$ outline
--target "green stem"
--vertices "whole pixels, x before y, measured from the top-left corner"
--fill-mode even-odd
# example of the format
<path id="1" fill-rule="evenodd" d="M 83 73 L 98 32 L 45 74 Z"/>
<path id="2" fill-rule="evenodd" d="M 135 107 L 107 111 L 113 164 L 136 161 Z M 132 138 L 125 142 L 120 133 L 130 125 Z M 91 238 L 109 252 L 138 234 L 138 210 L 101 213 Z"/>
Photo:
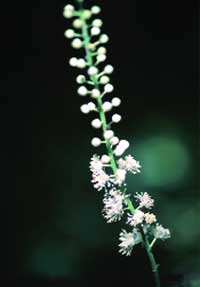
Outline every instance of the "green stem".
<path id="1" fill-rule="evenodd" d="M 156 287 L 160 287 L 161 286 L 160 281 L 159 273 L 158 270 L 158 266 L 159 266 L 156 262 L 153 252 L 152 252 L 150 244 L 148 239 L 146 235 L 142 229 L 141 230 L 141 231 L 143 239 L 144 244 L 149 260 L 154 276 Z"/>
<path id="2" fill-rule="evenodd" d="M 80 17 L 83 21 L 82 32 L 84 43 L 84 48 L 86 53 L 86 57 L 88 64 L 89 67 L 94 66 L 93 55 L 93 54 L 88 48 L 88 46 L 90 42 L 90 37 L 88 31 L 88 26 L 86 21 L 83 16 L 83 0 L 76 0 L 80 5 Z M 143 239 L 145 248 L 150 262 L 155 279 L 156 285 L 156 287 L 160 287 L 160 281 L 158 271 L 158 265 L 157 265 L 153 254 L 148 239 L 142 230 Z M 106 131 L 108 126 L 106 116 L 104 111 L 103 110 L 102 105 L 103 105 L 101 97 L 97 97 L 97 105 L 99 113 L 100 118 L 102 123 L 102 129 L 104 133 Z M 109 140 L 106 140 L 105 142 L 109 157 L 110 157 L 112 171 L 116 176 L 117 166 L 115 158 L 112 147 Z M 127 200 L 127 204 L 128 208 L 132 215 L 133 213 L 134 215 L 135 209 L 132 202 L 129 198 Z M 98 78 L 99 77 L 94 76 L 90 76 L 90 78 L 96 88 L 99 89 Z M 122 192 L 126 192 L 125 188 Z"/>
<path id="3" fill-rule="evenodd" d="M 84 42 L 84 47 L 88 64 L 90 67 L 94 65 L 93 56 L 91 52 L 89 51 L 88 46 L 90 42 L 90 37 L 88 31 L 88 27 L 86 22 L 83 16 L 83 10 L 81 7 L 80 16 L 81 20 L 82 18 L 83 24 L 82 31 Z M 97 98 L 97 103 L 100 119 L 101 119 L 103 132 L 105 132 L 107 129 L 107 122 L 105 113 L 103 110 L 102 105 L 103 105 L 101 97 Z M 109 141 L 110 140 L 107 140 L 105 141 L 109 157 L 110 157 L 111 163 L 111 167 L 112 169 L 114 174 L 116 174 L 117 167 L 113 152 L 112 147 Z M 98 90 L 99 86 L 96 76 L 91 76 L 90 78 L 93 83 Z"/>

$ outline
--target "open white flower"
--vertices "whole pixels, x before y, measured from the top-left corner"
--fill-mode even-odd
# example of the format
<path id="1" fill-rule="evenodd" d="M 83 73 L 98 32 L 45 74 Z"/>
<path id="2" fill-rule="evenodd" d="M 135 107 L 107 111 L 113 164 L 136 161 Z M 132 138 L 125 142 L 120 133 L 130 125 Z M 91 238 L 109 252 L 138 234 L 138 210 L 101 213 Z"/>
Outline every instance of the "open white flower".
<path id="1" fill-rule="evenodd" d="M 145 221 L 147 224 L 151 224 L 157 221 L 156 216 L 152 213 L 145 213 Z"/>
<path id="2" fill-rule="evenodd" d="M 154 201 L 147 192 L 143 193 L 136 193 L 136 195 L 134 196 L 139 202 L 139 208 L 141 208 L 146 207 L 144 208 L 151 209 L 153 207 L 154 203 Z"/>
<path id="3" fill-rule="evenodd" d="M 141 166 L 138 160 L 137 162 L 131 155 L 127 155 L 129 156 L 126 156 L 124 160 L 123 159 L 119 159 L 118 163 L 119 167 L 119 168 L 126 169 L 124 170 L 129 171 L 133 173 L 134 174 L 139 173 L 140 171 Z"/>
<path id="4" fill-rule="evenodd" d="M 119 239 L 122 242 L 119 245 L 120 249 L 119 252 L 123 255 L 130 256 L 132 252 L 133 248 L 136 244 L 138 244 L 142 241 L 142 237 L 139 231 L 135 228 L 134 227 L 133 232 L 128 232 L 125 230 L 124 229 L 121 231 Z"/>
<path id="5" fill-rule="evenodd" d="M 96 189 L 99 191 L 103 189 L 109 181 L 110 179 L 109 175 L 107 175 L 103 168 L 104 166 L 104 165 L 100 159 L 99 156 L 95 155 L 91 158 L 90 165 L 90 170 L 92 173 L 92 181 L 91 181 L 93 184 L 95 189 Z"/>
<path id="6" fill-rule="evenodd" d="M 128 223 L 130 225 L 135 227 L 136 226 L 139 224 L 141 224 L 143 222 L 145 214 L 141 210 L 137 209 L 138 210 L 135 210 L 134 214 L 128 214 L 127 224 Z"/>
<path id="7" fill-rule="evenodd" d="M 106 194 L 104 199 L 103 200 L 104 206 L 103 211 L 103 215 L 106 219 L 108 223 L 115 222 L 121 219 L 124 213 L 124 201 L 127 197 L 127 195 L 126 195 L 119 190 L 113 189 L 111 189 L 108 194 Z"/>
<path id="8" fill-rule="evenodd" d="M 156 224 L 156 226 L 153 232 L 153 233 L 155 237 L 155 238 L 165 240 L 171 237 L 171 235 L 169 229 L 164 228 L 162 225 L 158 224 Z"/>
<path id="9" fill-rule="evenodd" d="M 110 178 L 109 175 L 106 174 L 105 171 L 102 170 L 102 171 L 96 174 L 94 173 L 92 174 L 92 178 L 91 182 L 93 183 L 94 188 L 98 190 L 99 191 L 101 191 L 104 187 L 105 189 L 106 184 L 108 183 Z"/>

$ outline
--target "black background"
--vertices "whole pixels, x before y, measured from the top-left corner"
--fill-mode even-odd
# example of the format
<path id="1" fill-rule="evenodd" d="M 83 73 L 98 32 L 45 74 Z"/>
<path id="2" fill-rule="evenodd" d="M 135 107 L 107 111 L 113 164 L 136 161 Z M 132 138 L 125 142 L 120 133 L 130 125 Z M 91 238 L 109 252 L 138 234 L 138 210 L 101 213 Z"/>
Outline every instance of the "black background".
<path id="1" fill-rule="evenodd" d="M 4 214 L 8 214 L 8 247 L 6 284 L 17 282 L 18 286 L 89 286 L 112 286 L 117 283 L 134 286 L 151 286 L 152 279 L 145 254 L 137 250 L 134 258 L 124 258 L 116 254 L 116 233 L 118 228 L 109 230 L 110 226 L 103 229 L 104 235 L 97 232 L 98 237 L 106 237 L 108 232 L 112 242 L 107 245 L 104 238 L 102 247 L 98 240 L 96 245 L 86 245 L 70 231 L 63 232 L 56 220 L 57 212 L 54 207 L 61 202 L 65 191 L 62 209 L 76 212 L 82 206 L 84 214 L 87 207 L 88 214 L 77 225 L 77 229 L 84 225 L 86 234 L 95 233 L 95 224 L 87 227 L 87 216 L 96 218 L 101 226 L 106 225 L 100 217 L 101 203 L 90 185 L 87 167 L 90 155 L 94 152 L 89 142 L 94 133 L 89 127 L 89 122 L 78 110 L 83 100 L 76 96 L 75 72 L 68 65 L 69 58 L 75 54 L 63 34 L 70 24 L 62 15 L 63 8 L 67 3 L 63 1 L 44 0 L 8 4 L 1 12 L 3 33 L 1 43 L 4 80 L 2 88 L 2 142 L 6 144 L 3 149 L 2 157 L 6 162 L 3 169 L 9 173 L 2 178 L 3 192 L 6 196 L 1 205 Z M 185 133 L 184 140 L 190 148 L 194 170 L 187 184 L 194 191 L 189 195 L 185 192 L 186 199 L 198 197 L 197 190 L 197 116 L 198 106 L 196 84 L 196 27 L 195 6 L 193 2 L 171 1 L 108 1 L 84 1 L 90 4 L 101 4 L 105 31 L 111 39 L 108 45 L 108 58 L 115 68 L 113 80 L 117 96 L 123 98 L 123 104 L 120 108 L 124 121 L 119 128 L 120 133 L 128 136 L 131 127 L 135 138 L 143 138 L 147 134 L 164 129 L 174 132 L 165 122 L 169 118 L 178 128 L 180 133 Z M 63 244 L 63 250 L 70 247 L 69 242 L 74 241 L 79 254 L 78 259 L 70 255 L 73 262 L 67 275 L 54 272 L 50 275 L 36 270 L 27 264 L 32 244 L 39 242 L 41 237 L 44 242 L 50 237 L 58 245 Z M 170 250 L 158 246 L 157 254 L 162 267 L 161 276 L 166 286 L 174 286 L 175 282 L 180 282 L 186 274 L 180 269 L 173 270 L 177 262 L 186 261 L 187 257 L 184 252 L 180 252 L 179 259 L 174 262 L 168 258 L 174 256 Z M 11 200 L 12 190 L 9 186 L 13 174 L 16 179 L 17 195 L 16 200 Z M 199 248 L 195 245 L 188 251 L 195 257 Z M 15 237 L 17 243 L 15 252 L 11 246 Z M 66 221 L 59 224 L 65 225 L 67 231 L 70 223 Z M 14 259 L 17 252 L 17 269 Z M 176 201 L 179 193 L 174 192 Z M 14 159 L 14 169 L 10 164 Z M 193 270 L 189 270 L 189 274 L 193 274 Z M 88 205 L 81 204 L 89 201 Z"/>

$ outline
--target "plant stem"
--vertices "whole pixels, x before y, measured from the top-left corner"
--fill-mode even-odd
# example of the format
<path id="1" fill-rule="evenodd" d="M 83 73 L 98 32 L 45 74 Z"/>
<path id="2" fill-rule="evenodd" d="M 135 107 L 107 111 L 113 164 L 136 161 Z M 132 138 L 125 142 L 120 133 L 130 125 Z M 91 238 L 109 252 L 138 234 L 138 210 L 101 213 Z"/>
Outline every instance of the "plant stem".
<path id="1" fill-rule="evenodd" d="M 84 42 L 84 48 L 86 53 L 86 57 L 89 68 L 90 67 L 94 65 L 93 56 L 92 52 L 88 49 L 88 46 L 90 42 L 90 37 L 88 31 L 88 26 L 86 21 L 83 16 L 83 9 L 82 2 L 84 2 L 80 0 L 80 1 L 76 1 L 79 2 L 80 6 L 80 18 L 82 19 L 83 23 L 82 30 L 82 34 Z M 157 265 L 148 240 L 142 229 L 142 233 L 144 245 L 152 268 L 152 271 L 154 275 L 156 284 L 156 287 L 160 287 L 160 281 L 158 271 L 158 265 Z M 100 120 L 101 118 L 103 132 L 105 132 L 106 131 L 108 126 L 106 116 L 104 111 L 103 110 L 102 105 L 103 105 L 101 97 L 97 97 L 97 104 Z M 106 140 L 105 142 L 109 157 L 110 157 L 112 171 L 116 176 L 117 166 L 113 150 L 109 140 Z M 127 205 L 129 210 L 132 215 L 133 213 L 134 215 L 135 209 L 132 202 L 129 197 L 128 199 L 127 197 Z M 99 85 L 98 80 L 96 76 L 90 76 L 90 80 L 94 83 L 94 86 L 98 89 L 99 89 Z M 126 192 L 125 188 L 121 191 Z M 152 242 L 152 247 L 154 243 L 155 242 Z"/>
<path id="2" fill-rule="evenodd" d="M 146 250 L 151 266 L 153 274 L 154 274 L 155 283 L 156 285 L 154 286 L 159 287 L 161 286 L 160 281 L 159 275 L 158 268 L 159 265 L 156 262 L 153 252 L 152 252 L 150 244 L 148 239 L 146 235 L 142 229 L 141 227 L 142 238 L 143 237 L 144 246 Z"/>

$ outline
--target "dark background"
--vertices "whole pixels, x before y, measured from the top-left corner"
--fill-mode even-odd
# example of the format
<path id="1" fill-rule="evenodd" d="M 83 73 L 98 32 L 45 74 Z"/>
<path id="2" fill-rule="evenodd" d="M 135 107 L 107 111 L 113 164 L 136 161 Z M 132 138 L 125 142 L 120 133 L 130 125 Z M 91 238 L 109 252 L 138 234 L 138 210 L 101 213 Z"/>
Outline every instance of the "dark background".
<path id="1" fill-rule="evenodd" d="M 8 3 L 6 8 L 1 10 L 2 27 L 4 28 L 2 45 L 3 71 L 5 78 L 2 88 L 2 141 L 5 145 L 1 158 L 6 159 L 4 169 L 8 175 L 2 177 L 3 192 L 6 196 L 1 205 L 4 214 L 8 214 L 8 242 L 7 269 L 4 285 L 8 283 L 29 286 L 114 286 L 117 282 L 123 285 L 140 286 L 153 286 L 153 280 L 145 253 L 140 247 L 136 247 L 131 257 L 127 258 L 118 254 L 118 235 L 122 224 L 107 225 L 101 215 L 102 203 L 102 195 L 94 191 L 91 185 L 88 165 L 91 155 L 96 152 L 89 144 L 96 132 L 89 127 L 92 116 L 85 116 L 79 112 L 79 106 L 85 101 L 76 95 L 75 77 L 78 73 L 67 65 L 69 58 L 77 53 L 71 49 L 68 39 L 64 39 L 63 32 L 70 27 L 70 22 L 63 18 L 62 11 L 66 1 L 44 0 L 15 3 Z M 196 83 L 196 26 L 195 7 L 192 1 L 185 3 L 181 1 L 102 1 L 84 1 L 88 4 L 101 4 L 105 31 L 111 39 L 108 45 L 108 62 L 114 65 L 115 69 L 112 79 L 115 89 L 114 95 L 122 98 L 122 104 L 118 111 L 123 115 L 123 121 L 115 128 L 121 138 L 127 138 L 131 144 L 130 152 L 140 161 L 143 167 L 141 174 L 128 179 L 129 192 L 148 191 L 156 200 L 155 212 L 161 223 L 171 230 L 172 238 L 166 242 L 159 242 L 155 248 L 155 253 L 160 266 L 160 272 L 164 286 L 200 286 L 199 213 L 198 163 L 197 158 L 198 136 L 198 107 Z M 16 182 L 17 193 L 16 200 L 11 200 L 12 190 L 8 185 Z M 11 243 L 16 237 L 16 251 L 11 247 Z M 16 181 L 11 181 L 11 175 L 15 175 Z M 14 169 L 9 162 L 14 160 Z"/>

